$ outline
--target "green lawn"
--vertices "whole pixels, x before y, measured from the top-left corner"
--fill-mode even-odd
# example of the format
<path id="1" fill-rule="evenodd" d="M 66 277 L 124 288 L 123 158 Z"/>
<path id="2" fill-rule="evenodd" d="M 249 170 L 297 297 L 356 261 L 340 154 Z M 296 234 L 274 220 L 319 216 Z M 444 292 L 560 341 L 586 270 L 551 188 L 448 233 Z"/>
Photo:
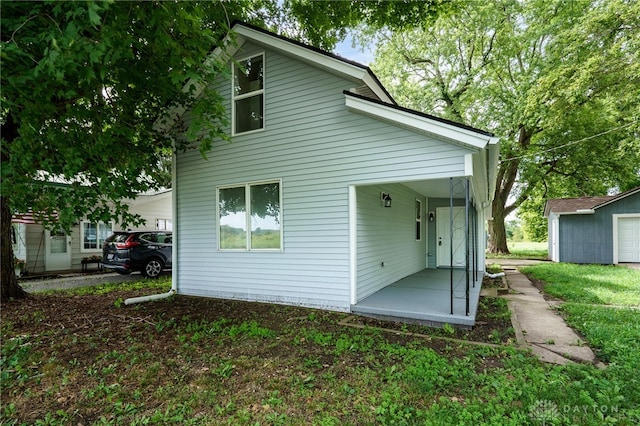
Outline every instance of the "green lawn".
<path id="1" fill-rule="evenodd" d="M 640 306 L 640 271 L 624 267 L 610 265 L 606 266 L 600 265 L 580 265 L 564 263 L 545 263 L 521 269 L 523 273 L 546 283 L 545 292 L 569 302 L 609 305 Z"/>
<path id="2" fill-rule="evenodd" d="M 510 255 L 505 255 L 487 254 L 488 257 L 493 258 L 516 258 L 531 259 L 546 260 L 548 257 L 548 242 L 516 242 L 508 241 L 507 245 L 510 252 Z"/>
<path id="3" fill-rule="evenodd" d="M 0 389 L 0 425 L 77 425 L 154 425 L 175 424 L 206 425 L 561 425 L 640 425 L 639 334 L 639 310 L 583 303 L 602 282 L 585 278 L 585 269 L 551 264 L 570 281 L 584 282 L 567 296 L 578 302 L 563 305 L 569 322 L 581 332 L 608 365 L 604 370 L 591 365 L 556 366 L 541 363 L 535 357 L 514 347 L 509 341 L 497 339 L 498 345 L 476 345 L 440 337 L 454 330 L 396 326 L 397 333 L 374 327 L 357 328 L 341 325 L 346 314 L 296 307 L 178 296 L 157 302 L 124 306 L 123 298 L 166 291 L 171 281 L 147 281 L 38 295 L 28 301 L 3 303 L 1 328 Z M 612 286 L 606 300 L 618 304 L 632 284 L 625 280 L 617 286 Z M 504 303 L 496 303 L 493 315 L 504 316 Z"/>
<path id="4" fill-rule="evenodd" d="M 545 263 L 521 269 L 529 277 L 546 282 L 543 291 L 567 301 L 560 308 L 568 323 L 582 334 L 601 360 L 609 364 L 604 372 L 590 375 L 584 379 L 591 380 L 602 380 L 600 393 L 613 404 L 631 402 L 636 405 L 631 411 L 636 424 L 640 424 L 640 376 L 637 371 L 640 365 L 640 271 L 618 266 L 588 265 L 581 265 L 557 263 Z"/>

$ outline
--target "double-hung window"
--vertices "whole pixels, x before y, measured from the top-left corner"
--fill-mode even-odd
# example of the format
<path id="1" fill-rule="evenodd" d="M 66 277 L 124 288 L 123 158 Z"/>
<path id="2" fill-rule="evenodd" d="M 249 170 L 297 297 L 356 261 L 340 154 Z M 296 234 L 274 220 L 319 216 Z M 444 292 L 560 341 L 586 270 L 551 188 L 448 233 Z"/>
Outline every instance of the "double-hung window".
<path id="1" fill-rule="evenodd" d="M 269 181 L 268 182 L 250 183 L 239 185 L 218 187 L 218 241 L 220 250 L 282 250 L 281 181 Z"/>
<path id="2" fill-rule="evenodd" d="M 169 219 L 162 219 L 158 218 L 157 220 L 156 218 L 156 230 L 161 230 L 172 231 L 172 221 Z"/>
<path id="3" fill-rule="evenodd" d="M 233 84 L 232 92 L 233 100 L 233 133 L 238 134 L 258 130 L 264 128 L 264 55 L 262 54 L 242 60 L 233 63 L 233 76 L 232 80 Z"/>
<path id="4" fill-rule="evenodd" d="M 81 251 L 93 251 L 100 250 L 105 240 L 112 234 L 113 230 L 112 224 L 99 223 L 84 221 L 81 224 Z"/>

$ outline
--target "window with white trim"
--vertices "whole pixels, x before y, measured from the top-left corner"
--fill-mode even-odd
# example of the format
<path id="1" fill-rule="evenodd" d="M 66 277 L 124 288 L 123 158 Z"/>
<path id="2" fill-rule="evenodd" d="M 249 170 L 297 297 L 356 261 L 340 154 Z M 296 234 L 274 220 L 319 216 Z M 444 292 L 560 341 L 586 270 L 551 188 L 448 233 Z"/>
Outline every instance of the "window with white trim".
<path id="1" fill-rule="evenodd" d="M 156 230 L 163 230 L 172 231 L 172 220 L 168 219 L 156 219 Z"/>
<path id="2" fill-rule="evenodd" d="M 219 250 L 282 250 L 282 237 L 281 184 L 279 180 L 222 187 L 218 187 L 218 243 Z"/>
<path id="3" fill-rule="evenodd" d="M 232 94 L 233 134 L 238 134 L 263 129 L 264 127 L 264 53 L 233 63 Z"/>
<path id="4" fill-rule="evenodd" d="M 416 241 L 421 241 L 422 233 L 422 203 L 421 201 L 416 199 L 415 202 L 415 207 L 416 229 Z"/>
<path id="5" fill-rule="evenodd" d="M 98 223 L 86 221 L 83 221 L 80 226 L 81 244 L 81 251 L 96 251 L 101 250 L 104 242 L 113 232 L 113 225 L 110 223 Z"/>

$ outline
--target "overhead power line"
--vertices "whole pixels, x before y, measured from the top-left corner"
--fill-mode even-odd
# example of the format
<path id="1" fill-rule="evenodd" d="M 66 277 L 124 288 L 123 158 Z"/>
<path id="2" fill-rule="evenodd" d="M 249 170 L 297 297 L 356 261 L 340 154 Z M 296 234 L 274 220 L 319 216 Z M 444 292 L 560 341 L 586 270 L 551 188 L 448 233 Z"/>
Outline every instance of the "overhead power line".
<path id="1" fill-rule="evenodd" d="M 523 154 L 523 155 L 506 159 L 500 160 L 500 162 L 506 162 L 524 158 L 538 155 L 560 149 L 593 139 L 607 134 L 613 132 L 623 129 L 632 125 L 636 123 L 634 119 L 634 121 L 618 127 L 593 135 L 574 141 L 555 147 L 540 151 L 537 151 L 533 153 Z"/>

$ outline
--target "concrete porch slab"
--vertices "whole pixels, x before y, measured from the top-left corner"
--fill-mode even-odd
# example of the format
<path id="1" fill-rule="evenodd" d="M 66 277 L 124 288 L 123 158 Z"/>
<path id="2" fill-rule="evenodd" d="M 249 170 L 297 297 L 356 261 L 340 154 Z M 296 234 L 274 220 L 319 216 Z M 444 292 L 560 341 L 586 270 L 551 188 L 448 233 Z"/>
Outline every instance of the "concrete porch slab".
<path id="1" fill-rule="evenodd" d="M 481 288 L 482 274 L 477 272 L 478 281 L 473 285 L 474 274 L 470 271 L 469 296 L 469 312 L 466 311 L 466 275 L 464 270 L 453 270 L 453 315 L 451 311 L 451 269 L 426 269 L 402 279 L 382 289 L 351 306 L 351 313 L 381 319 L 439 327 L 446 323 L 465 328 L 470 328 L 475 324 L 475 320 Z"/>

